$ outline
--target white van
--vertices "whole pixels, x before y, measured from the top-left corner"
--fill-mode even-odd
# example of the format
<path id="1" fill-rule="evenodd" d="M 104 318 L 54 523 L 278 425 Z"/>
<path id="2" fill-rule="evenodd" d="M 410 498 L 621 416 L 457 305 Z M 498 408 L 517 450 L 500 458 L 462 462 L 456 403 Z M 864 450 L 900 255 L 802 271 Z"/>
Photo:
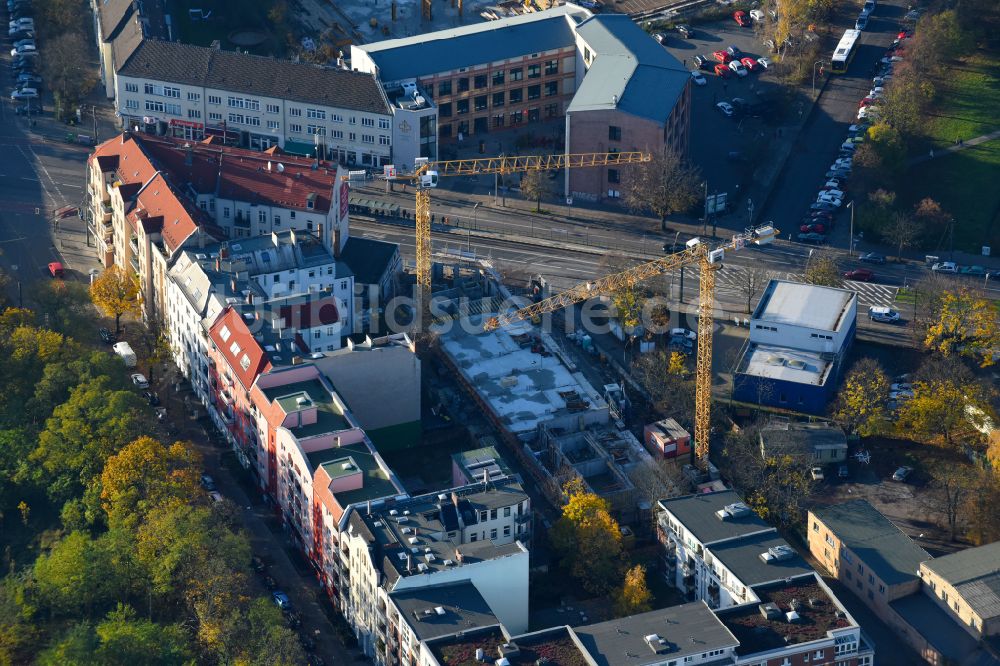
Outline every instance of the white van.
<path id="1" fill-rule="evenodd" d="M 129 344 L 130 343 L 122 341 L 113 345 L 114 352 L 122 358 L 127 368 L 132 368 L 136 366 L 137 360 L 136 356 Z"/>
<path id="2" fill-rule="evenodd" d="M 896 323 L 900 321 L 900 316 L 898 312 L 888 307 L 882 306 L 870 306 L 868 312 L 869 316 L 872 321 L 875 321 L 887 323 Z"/>

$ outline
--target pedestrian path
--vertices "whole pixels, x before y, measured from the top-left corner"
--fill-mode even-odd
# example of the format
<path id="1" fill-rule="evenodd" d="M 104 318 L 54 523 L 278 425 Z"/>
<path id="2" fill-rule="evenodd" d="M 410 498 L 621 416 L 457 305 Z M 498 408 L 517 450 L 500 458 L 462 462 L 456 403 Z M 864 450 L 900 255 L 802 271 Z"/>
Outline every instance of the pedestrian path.
<path id="1" fill-rule="evenodd" d="M 996 130 L 988 134 L 979 136 L 938 150 L 931 150 L 926 154 L 913 158 L 908 161 L 908 166 L 912 166 L 924 162 L 977 146 L 995 139 L 1000 138 L 1000 130 Z"/>

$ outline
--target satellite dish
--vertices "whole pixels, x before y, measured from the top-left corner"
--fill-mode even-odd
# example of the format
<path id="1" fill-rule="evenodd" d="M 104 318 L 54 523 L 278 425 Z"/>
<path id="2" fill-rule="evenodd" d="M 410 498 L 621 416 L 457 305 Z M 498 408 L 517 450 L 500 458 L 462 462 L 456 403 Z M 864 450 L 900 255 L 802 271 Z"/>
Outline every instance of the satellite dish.
<path id="1" fill-rule="evenodd" d="M 282 163 L 278 163 L 276 168 L 279 173 L 283 173 L 285 169 L 284 165 Z"/>

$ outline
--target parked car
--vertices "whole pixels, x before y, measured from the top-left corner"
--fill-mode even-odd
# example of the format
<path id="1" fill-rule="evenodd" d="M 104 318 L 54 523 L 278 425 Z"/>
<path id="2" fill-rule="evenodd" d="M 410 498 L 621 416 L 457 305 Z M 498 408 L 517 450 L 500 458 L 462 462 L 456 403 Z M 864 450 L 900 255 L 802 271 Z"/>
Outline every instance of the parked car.
<path id="1" fill-rule="evenodd" d="M 719 63 L 714 66 L 713 70 L 716 75 L 721 78 L 729 78 L 731 72 L 726 64 Z"/>
<path id="2" fill-rule="evenodd" d="M 858 258 L 858 260 L 863 262 L 877 264 L 885 264 L 885 256 L 875 252 L 868 252 L 861 254 Z"/>
<path id="3" fill-rule="evenodd" d="M 37 56 L 38 52 L 34 44 L 25 44 L 19 47 L 12 48 L 10 52 L 11 57 L 32 57 Z"/>
<path id="4" fill-rule="evenodd" d="M 707 84 L 707 80 L 701 72 L 697 70 L 691 70 L 691 75 L 693 83 L 699 86 L 703 86 Z"/>
<path id="5" fill-rule="evenodd" d="M 845 464 L 843 464 L 838 467 L 838 471 L 837 475 L 840 480 L 847 480 L 849 477 L 849 467 Z"/>
<path id="6" fill-rule="evenodd" d="M 751 27 L 752 22 L 748 14 L 744 11 L 740 10 L 741 11 L 737 11 L 733 14 L 733 18 L 737 24 L 741 27 Z"/>
<path id="7" fill-rule="evenodd" d="M 754 21 L 759 22 L 763 22 L 765 18 L 763 10 L 758 9 L 754 9 L 749 12 L 750 18 Z"/>
<path id="8" fill-rule="evenodd" d="M 800 226 L 800 232 L 805 234 L 812 233 L 824 234 L 826 230 L 825 225 L 818 223 L 809 222 Z"/>
<path id="9" fill-rule="evenodd" d="M 765 70 L 770 68 L 772 64 L 769 58 L 765 57 L 758 57 L 757 60 L 758 65 Z"/>
<path id="10" fill-rule="evenodd" d="M 216 489 L 216 486 L 214 480 L 210 475 L 206 474 L 202 474 L 200 478 L 200 485 L 206 490 L 211 491 Z"/>
<path id="11" fill-rule="evenodd" d="M 217 503 L 223 501 L 223 496 L 217 491 L 209 491 L 208 495 L 210 499 L 213 503 Z"/>
<path id="12" fill-rule="evenodd" d="M 37 99 L 39 95 L 37 89 L 26 87 L 27 88 L 18 89 L 11 92 L 10 99 L 13 100 L 20 100 Z"/>
<path id="13" fill-rule="evenodd" d="M 734 110 L 732 106 L 727 102 L 723 102 L 716 103 L 716 108 L 724 115 L 727 117 L 732 117 L 734 114 Z"/>
<path id="14" fill-rule="evenodd" d="M 896 470 L 892 476 L 892 480 L 898 482 L 905 482 L 913 472 L 913 468 L 908 466 L 901 466 Z"/>
<path id="15" fill-rule="evenodd" d="M 684 39 L 691 39 L 694 35 L 694 30 L 689 25 L 685 24 L 680 24 L 675 27 L 677 31 Z"/>
<path id="16" fill-rule="evenodd" d="M 282 590 L 274 590 L 271 595 L 273 603 L 281 609 L 288 609 L 292 608 L 292 604 L 288 596 Z"/>
<path id="17" fill-rule="evenodd" d="M 987 272 L 985 268 L 981 266 L 975 265 L 970 266 L 965 266 L 959 269 L 959 274 L 976 277 L 982 277 L 986 276 Z"/>
<path id="18" fill-rule="evenodd" d="M 868 118 L 874 120 L 878 119 L 880 112 L 878 105 L 871 105 L 869 106 L 864 106 L 859 109 L 857 116 L 858 119 L 863 119 Z"/>
<path id="19" fill-rule="evenodd" d="M 904 382 L 899 382 L 897 383 L 892 383 L 890 387 L 890 391 L 912 391 L 914 386 L 910 383 Z"/>
<path id="20" fill-rule="evenodd" d="M 708 68 L 713 65 L 712 59 L 707 56 L 703 55 L 696 55 L 693 60 L 697 66 L 701 69 Z"/>
<path id="21" fill-rule="evenodd" d="M 135 373 L 130 376 L 132 382 L 137 388 L 142 389 L 147 389 L 149 385 L 148 381 L 143 374 L 139 373 Z"/>
<path id="22" fill-rule="evenodd" d="M 728 63 L 730 69 L 734 72 L 740 77 L 744 77 L 748 75 L 748 71 L 746 67 L 738 60 L 733 60 Z"/>
<path id="23" fill-rule="evenodd" d="M 959 272 L 958 265 L 954 262 L 947 261 L 945 262 L 937 262 L 930 267 L 933 272 L 956 274 Z"/>
<path id="24" fill-rule="evenodd" d="M 658 43 L 662 45 L 666 41 L 666 37 L 664 34 L 660 33 L 656 33 L 652 34 L 653 39 L 657 41 Z"/>
<path id="25" fill-rule="evenodd" d="M 160 401 L 157 395 L 151 391 L 147 390 L 143 391 L 142 395 L 149 405 L 154 407 L 159 405 Z"/>
<path id="26" fill-rule="evenodd" d="M 810 211 L 833 211 L 838 207 L 833 204 L 826 202 L 815 202 L 810 205 Z"/>
<path id="27" fill-rule="evenodd" d="M 824 476 L 824 472 L 822 466 L 812 466 L 810 470 L 810 475 L 813 480 L 818 481 L 823 481 L 825 477 Z"/>
<path id="28" fill-rule="evenodd" d="M 823 244 L 826 240 L 826 236 L 819 233 L 812 232 L 808 233 L 802 233 L 798 234 L 797 238 L 799 242 L 813 244 Z"/>
<path id="29" fill-rule="evenodd" d="M 810 223 L 822 222 L 831 226 L 833 225 L 834 212 L 828 211 L 817 210 L 810 213 Z"/>
<path id="30" fill-rule="evenodd" d="M 726 53 L 732 58 L 738 59 L 742 56 L 742 52 L 736 45 L 731 45 L 726 48 Z"/>
<path id="31" fill-rule="evenodd" d="M 50 262 L 47 267 L 51 277 L 56 278 L 62 278 L 64 275 L 64 268 L 61 262 Z"/>
<path id="32" fill-rule="evenodd" d="M 831 196 L 826 195 L 823 193 L 819 193 L 816 199 L 817 202 L 831 203 L 834 207 L 839 208 L 842 204 L 843 200 L 841 197 Z"/>
<path id="33" fill-rule="evenodd" d="M 728 62 L 732 60 L 732 56 L 728 52 L 724 50 L 715 50 L 712 55 L 719 63 L 728 64 Z"/>
<path id="34" fill-rule="evenodd" d="M 756 70 L 758 66 L 758 61 L 753 58 L 748 56 L 744 56 L 739 60 L 748 71 L 752 72 Z"/>
<path id="35" fill-rule="evenodd" d="M 860 31 L 864 31 L 867 27 L 869 18 L 868 15 L 862 13 L 856 20 L 855 25 L 855 29 Z"/>
<path id="36" fill-rule="evenodd" d="M 697 340 L 697 334 L 695 331 L 681 327 L 670 329 L 669 334 L 671 338 L 681 338 L 689 340 L 693 342 Z"/>
<path id="37" fill-rule="evenodd" d="M 900 316 L 898 312 L 886 306 L 870 306 L 868 312 L 870 320 L 885 323 L 896 323 L 900 321 Z"/>
<path id="38" fill-rule="evenodd" d="M 843 191 L 835 188 L 823 188 L 820 193 L 824 195 L 837 198 L 842 199 L 844 195 Z"/>
<path id="39" fill-rule="evenodd" d="M 107 344 L 113 344 L 117 342 L 117 338 L 114 333 L 110 332 L 107 328 L 102 327 L 99 331 L 99 335 L 102 341 Z"/>
<path id="40" fill-rule="evenodd" d="M 844 278 L 847 279 L 856 281 L 871 282 L 875 280 L 875 274 L 870 269 L 855 269 L 844 273 Z"/>
<path id="41" fill-rule="evenodd" d="M 42 77 L 37 75 L 30 71 L 26 71 L 18 74 L 16 78 L 17 83 L 42 84 Z"/>

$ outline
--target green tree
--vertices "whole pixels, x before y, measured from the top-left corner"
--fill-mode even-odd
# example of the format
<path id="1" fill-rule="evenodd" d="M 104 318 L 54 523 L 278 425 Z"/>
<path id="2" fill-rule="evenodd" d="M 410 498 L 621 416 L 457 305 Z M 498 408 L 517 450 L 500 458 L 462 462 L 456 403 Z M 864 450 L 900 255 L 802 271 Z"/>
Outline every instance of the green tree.
<path id="1" fill-rule="evenodd" d="M 835 405 L 834 418 L 849 432 L 854 432 L 864 437 L 882 434 L 888 428 L 888 414 L 886 408 L 886 402 L 890 387 L 890 380 L 880 364 L 873 358 L 867 357 L 859 360 L 847 375 Z"/>
<path id="2" fill-rule="evenodd" d="M 36 662 L 40 666 L 102 666 L 97 657 L 99 643 L 92 624 L 85 620 L 72 626 L 49 647 L 40 653 Z"/>
<path id="3" fill-rule="evenodd" d="M 667 373 L 671 375 L 683 375 L 687 374 L 686 359 L 684 353 L 675 351 L 670 354 L 669 360 L 669 364 L 667 368 Z"/>
<path id="4" fill-rule="evenodd" d="M 643 565 L 639 564 L 626 571 L 622 587 L 617 591 L 615 601 L 615 614 L 619 617 L 623 617 L 646 612 L 652 609 L 652 595 L 648 588 L 646 580 L 646 569 Z"/>
<path id="5" fill-rule="evenodd" d="M 144 619 L 137 618 L 135 612 L 130 606 L 119 604 L 117 608 L 109 613 L 106 620 L 97 625 L 95 632 L 100 643 L 97 653 L 99 663 L 111 666 L 128 666 L 145 663 L 165 666 L 191 663 L 192 657 L 188 634 L 180 625 L 172 624 L 161 625 Z"/>
<path id="6" fill-rule="evenodd" d="M 35 476 L 40 485 L 46 487 L 50 496 L 55 500 L 64 501 L 80 494 L 101 471 L 106 460 L 131 441 L 151 429 L 149 418 L 138 396 L 130 391 L 111 389 L 108 377 L 100 377 L 81 384 L 73 389 L 68 400 L 56 408 L 39 435 L 37 448 L 29 458 L 35 464 Z"/>
<path id="7" fill-rule="evenodd" d="M 54 93 L 56 100 L 57 114 L 64 117 L 68 116 L 71 109 L 87 96 L 98 80 L 88 65 L 90 61 L 89 46 L 82 32 L 75 25 L 71 28 L 54 32 L 46 41 L 46 56 L 42 61 L 43 72 L 47 84 Z"/>
<path id="8" fill-rule="evenodd" d="M 633 211 L 649 213 L 659 218 L 662 229 L 666 230 L 666 219 L 670 214 L 690 210 L 702 197 L 703 180 L 699 169 L 686 163 L 679 154 L 666 149 L 660 153 L 653 153 L 651 161 L 632 166 L 628 169 L 623 184 L 623 199 L 627 207 Z"/>
<path id="9" fill-rule="evenodd" d="M 115 318 L 115 329 L 116 335 L 120 330 L 120 319 L 124 315 L 138 316 L 141 312 L 140 286 L 138 279 L 134 274 L 116 266 L 111 266 L 94 279 L 90 287 L 91 298 L 96 306 L 107 316 Z"/>
<path id="10" fill-rule="evenodd" d="M 954 354 L 972 358 L 984 368 L 994 363 L 993 355 L 1000 347 L 1000 318 L 995 307 L 985 298 L 965 288 L 943 292 L 936 300 L 924 341 L 924 346 L 945 356 Z"/>
<path id="11" fill-rule="evenodd" d="M 34 564 L 34 575 L 39 597 L 53 616 L 78 616 L 110 602 L 113 594 L 112 571 L 104 550 L 87 534 L 73 531 L 56 544 L 48 554 L 40 555 Z"/>
<path id="12" fill-rule="evenodd" d="M 984 410 L 982 414 L 988 414 L 988 407 L 979 396 L 976 385 L 964 385 L 946 376 L 913 382 L 914 397 L 903 402 L 897 413 L 897 430 L 904 435 L 933 441 L 939 438 L 949 447 L 954 446 L 957 435 L 975 433 L 974 426 L 981 425 L 970 421 L 970 415 L 966 409 L 967 405 L 973 405 Z"/>
<path id="13" fill-rule="evenodd" d="M 301 646 L 295 633 L 286 627 L 280 611 L 267 600 L 258 598 L 251 601 L 247 610 L 234 617 L 228 625 L 228 633 L 231 637 L 229 643 L 233 646 L 230 655 L 234 657 L 233 661 L 262 666 L 291 666 L 302 663 L 305 659 Z"/>
<path id="14" fill-rule="evenodd" d="M 582 481 L 575 479 L 566 484 L 564 491 L 568 498 L 561 515 L 551 530 L 550 537 L 553 546 L 562 556 L 570 573 L 589 592 L 595 594 L 607 593 L 621 574 L 622 563 L 622 542 L 620 529 L 616 521 L 611 517 L 608 502 L 595 494 L 585 490 Z"/>
<path id="15" fill-rule="evenodd" d="M 534 200 L 536 204 L 535 212 L 541 212 L 541 208 L 540 204 L 542 199 L 553 195 L 555 191 L 555 187 L 548 172 L 538 171 L 528 171 L 520 175 L 520 189 L 525 198 L 530 200 Z"/>
<path id="16" fill-rule="evenodd" d="M 35 608 L 26 603 L 25 585 L 19 576 L 11 574 L 0 580 L 0 663 L 4 666 L 30 663 L 32 654 L 37 650 L 37 646 L 41 640 L 39 623 L 35 619 Z"/>
<path id="17" fill-rule="evenodd" d="M 893 175 L 898 175 L 905 168 L 907 155 L 904 141 L 899 131 L 892 126 L 884 122 L 878 122 L 868 128 L 867 133 L 868 141 L 879 158 L 879 166 Z"/>

